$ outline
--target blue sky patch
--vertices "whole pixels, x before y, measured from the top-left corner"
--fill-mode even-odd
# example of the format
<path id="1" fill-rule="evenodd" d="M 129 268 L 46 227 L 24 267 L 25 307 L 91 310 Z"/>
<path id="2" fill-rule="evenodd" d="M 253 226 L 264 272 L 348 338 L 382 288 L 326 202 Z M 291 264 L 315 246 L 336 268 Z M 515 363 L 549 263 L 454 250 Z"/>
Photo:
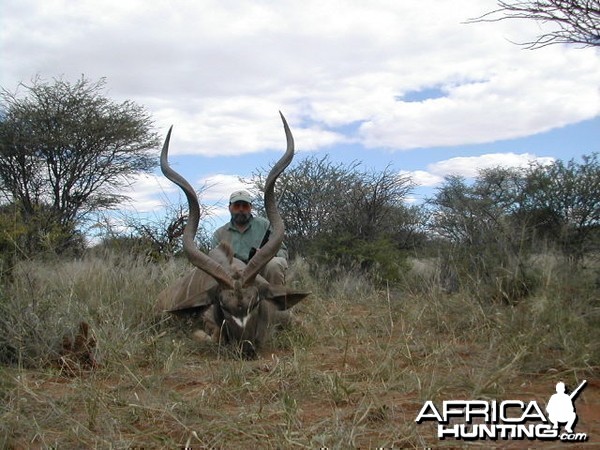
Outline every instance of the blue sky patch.
<path id="1" fill-rule="evenodd" d="M 438 87 L 428 87 L 423 89 L 413 91 L 409 91 L 401 96 L 397 96 L 396 100 L 400 101 L 409 102 L 422 102 L 422 101 L 440 98 L 446 97 L 447 93 Z"/>

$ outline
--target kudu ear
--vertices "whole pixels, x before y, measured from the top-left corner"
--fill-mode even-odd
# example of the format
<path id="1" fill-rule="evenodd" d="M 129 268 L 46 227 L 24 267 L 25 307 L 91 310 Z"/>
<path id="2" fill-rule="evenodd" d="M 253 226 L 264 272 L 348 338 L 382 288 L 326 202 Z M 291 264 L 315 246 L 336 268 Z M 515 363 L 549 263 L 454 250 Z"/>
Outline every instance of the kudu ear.
<path id="1" fill-rule="evenodd" d="M 279 286 L 267 285 L 262 287 L 264 298 L 275 304 L 279 310 L 286 310 L 291 308 L 311 294 L 311 292 L 291 289 L 284 286 Z"/>

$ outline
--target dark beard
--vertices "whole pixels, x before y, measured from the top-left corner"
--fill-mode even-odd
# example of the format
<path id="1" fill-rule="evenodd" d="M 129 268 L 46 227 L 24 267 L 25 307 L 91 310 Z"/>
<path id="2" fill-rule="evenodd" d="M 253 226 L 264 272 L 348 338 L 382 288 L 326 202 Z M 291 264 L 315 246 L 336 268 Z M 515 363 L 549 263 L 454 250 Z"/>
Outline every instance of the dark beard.
<path id="1" fill-rule="evenodd" d="M 240 225 L 242 226 L 248 224 L 253 214 L 249 213 L 245 213 L 239 212 L 240 213 L 236 213 L 232 214 L 232 220 L 236 225 Z"/>

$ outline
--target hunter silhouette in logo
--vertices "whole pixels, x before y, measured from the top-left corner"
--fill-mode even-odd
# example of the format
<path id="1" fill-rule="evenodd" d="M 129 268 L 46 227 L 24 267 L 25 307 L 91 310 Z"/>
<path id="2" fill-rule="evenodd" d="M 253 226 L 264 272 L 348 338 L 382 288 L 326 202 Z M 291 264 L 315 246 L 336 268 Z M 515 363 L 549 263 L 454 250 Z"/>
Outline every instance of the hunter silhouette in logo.
<path id="1" fill-rule="evenodd" d="M 556 394 L 553 394 L 549 400 L 546 409 L 549 419 L 553 424 L 553 428 L 556 429 L 559 427 L 559 423 L 566 423 L 565 430 L 568 433 L 573 433 L 573 427 L 577 419 L 575 408 L 573 403 L 576 397 L 587 382 L 585 379 L 571 394 L 565 394 L 565 384 L 559 381 L 556 385 Z"/>

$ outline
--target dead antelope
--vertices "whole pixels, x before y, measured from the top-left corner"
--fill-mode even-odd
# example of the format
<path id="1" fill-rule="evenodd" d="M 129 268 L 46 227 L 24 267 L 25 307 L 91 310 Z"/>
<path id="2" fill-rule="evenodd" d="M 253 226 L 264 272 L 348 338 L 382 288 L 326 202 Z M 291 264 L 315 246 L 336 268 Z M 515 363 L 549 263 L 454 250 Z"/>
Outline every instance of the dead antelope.
<path id="1" fill-rule="evenodd" d="M 272 286 L 258 274 L 276 253 L 284 240 L 284 224 L 277 207 L 274 192 L 275 181 L 292 161 L 294 154 L 294 140 L 284 116 L 280 113 L 283 122 L 287 143 L 286 152 L 273 167 L 267 177 L 264 194 L 265 210 L 272 227 L 270 238 L 261 250 L 246 264 L 235 258 L 229 244 L 223 243 L 206 255 L 197 248 L 194 239 L 198 228 L 200 213 L 199 204 L 195 191 L 185 179 L 168 165 L 168 150 L 172 126 L 168 133 L 161 154 L 161 170 L 166 177 L 181 188 L 186 196 L 189 208 L 189 216 L 183 233 L 183 246 L 186 256 L 196 269 L 159 294 L 157 309 L 175 314 L 200 317 L 201 329 L 194 333 L 198 337 L 216 342 L 231 342 L 237 344 L 245 357 L 252 357 L 268 337 L 272 328 L 289 318 L 287 310 L 305 298 L 310 293 L 293 291 L 283 286 Z"/>

